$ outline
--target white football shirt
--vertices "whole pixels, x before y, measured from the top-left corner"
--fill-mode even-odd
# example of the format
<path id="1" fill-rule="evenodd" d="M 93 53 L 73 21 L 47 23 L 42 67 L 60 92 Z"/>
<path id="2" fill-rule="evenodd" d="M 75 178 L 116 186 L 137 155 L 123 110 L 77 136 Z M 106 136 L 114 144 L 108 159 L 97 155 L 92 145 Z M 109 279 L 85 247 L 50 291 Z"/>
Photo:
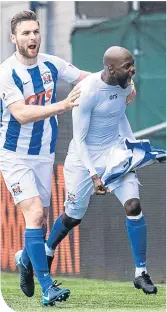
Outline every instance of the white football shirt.
<path id="1" fill-rule="evenodd" d="M 69 147 L 69 152 L 72 152 L 76 159 L 80 159 L 85 166 L 89 171 L 91 176 L 97 173 L 94 167 L 93 162 L 90 156 L 89 150 L 99 151 L 100 152 L 118 143 L 119 139 L 119 136 L 128 137 L 135 140 L 135 138 L 125 113 L 126 107 L 126 98 L 131 92 L 131 85 L 124 89 L 118 85 L 114 86 L 104 83 L 101 78 L 101 71 L 88 76 L 78 84 L 81 88 L 81 95 L 79 99 L 79 106 L 74 108 L 72 113 L 73 123 L 73 138 Z"/>
<path id="2" fill-rule="evenodd" d="M 37 59 L 37 63 L 31 66 L 27 66 L 19 62 L 14 54 L 0 65 L 0 88 L 1 110 L 0 148 L 2 148 L 23 154 L 36 155 L 47 155 L 54 152 L 58 130 L 57 116 L 53 116 L 41 121 L 27 123 L 22 125 L 11 115 L 7 108 L 10 104 L 23 99 L 27 105 L 50 105 L 56 102 L 56 84 L 58 79 L 64 80 L 70 83 L 78 79 L 80 74 L 80 70 L 74 66 L 60 58 L 55 56 L 39 53 Z"/>

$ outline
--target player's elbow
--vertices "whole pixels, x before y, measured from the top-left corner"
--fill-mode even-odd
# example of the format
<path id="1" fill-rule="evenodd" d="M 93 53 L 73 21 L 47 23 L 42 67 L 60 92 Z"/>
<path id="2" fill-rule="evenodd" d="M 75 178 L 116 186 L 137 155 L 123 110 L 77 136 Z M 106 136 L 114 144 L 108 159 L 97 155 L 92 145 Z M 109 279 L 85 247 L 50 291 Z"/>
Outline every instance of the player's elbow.
<path id="1" fill-rule="evenodd" d="M 26 115 L 25 116 L 24 112 L 20 111 L 21 112 L 17 112 L 14 116 L 17 121 L 22 125 L 27 124 L 25 123 L 29 123 L 28 122 Z"/>
<path id="2" fill-rule="evenodd" d="M 25 119 L 20 119 L 19 123 L 22 125 L 26 124 L 27 123 L 29 122 Z"/>

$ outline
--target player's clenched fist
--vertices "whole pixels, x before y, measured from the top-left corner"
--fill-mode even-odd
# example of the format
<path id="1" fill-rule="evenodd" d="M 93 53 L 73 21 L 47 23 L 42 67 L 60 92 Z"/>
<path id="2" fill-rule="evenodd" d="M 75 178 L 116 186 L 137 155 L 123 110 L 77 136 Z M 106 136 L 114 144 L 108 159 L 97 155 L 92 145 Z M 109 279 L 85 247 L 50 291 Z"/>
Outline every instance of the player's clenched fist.
<path id="1" fill-rule="evenodd" d="M 99 175 L 94 175 L 93 177 L 92 175 L 92 180 L 93 182 L 96 195 L 105 195 L 107 191 L 107 189 L 103 184 L 103 183 L 99 177 L 97 176 Z"/>

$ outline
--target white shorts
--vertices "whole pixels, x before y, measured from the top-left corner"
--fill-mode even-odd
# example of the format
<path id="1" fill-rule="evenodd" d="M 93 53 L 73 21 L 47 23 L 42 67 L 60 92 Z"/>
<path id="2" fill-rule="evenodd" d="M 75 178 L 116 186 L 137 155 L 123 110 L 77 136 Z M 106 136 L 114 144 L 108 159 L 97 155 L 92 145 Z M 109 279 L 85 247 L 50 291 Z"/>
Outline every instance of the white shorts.
<path id="1" fill-rule="evenodd" d="M 54 159 L 54 154 L 49 155 L 44 157 L 40 155 L 36 156 L 28 155 L 19 155 L 14 152 L 0 149 L 1 156 L 0 161 L 0 169 L 4 178 L 7 187 L 13 197 L 15 205 L 26 199 L 29 199 L 36 196 L 40 196 L 44 208 L 50 206 L 51 191 L 52 179 L 52 175 Z"/>
<path id="2" fill-rule="evenodd" d="M 65 161 L 64 168 L 64 173 L 66 193 L 66 197 L 64 205 L 65 205 L 65 211 L 68 216 L 77 219 L 81 219 L 85 214 L 91 197 L 94 193 L 94 189 L 92 180 L 88 172 L 82 164 L 82 163 L 77 161 L 75 162 L 72 154 L 68 154 Z M 134 198 L 139 198 L 139 182 L 135 172 L 129 172 L 120 180 L 117 186 L 112 192 L 118 198 L 123 206 L 127 200 Z M 105 168 L 95 167 L 99 176 L 101 176 L 104 172 Z M 98 159 L 98 163 L 100 164 L 100 157 L 104 161 L 104 152 L 102 156 L 101 154 Z M 109 184 L 108 188 L 111 190 Z"/>

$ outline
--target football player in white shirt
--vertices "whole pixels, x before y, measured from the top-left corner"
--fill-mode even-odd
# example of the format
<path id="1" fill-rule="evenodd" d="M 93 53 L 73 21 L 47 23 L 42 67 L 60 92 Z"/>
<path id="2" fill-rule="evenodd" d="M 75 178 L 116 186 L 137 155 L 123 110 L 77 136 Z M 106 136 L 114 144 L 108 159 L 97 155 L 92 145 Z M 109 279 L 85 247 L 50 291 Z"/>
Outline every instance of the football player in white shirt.
<path id="1" fill-rule="evenodd" d="M 50 256 L 49 265 L 50 267 L 56 247 L 72 228 L 80 223 L 87 209 L 91 195 L 94 193 L 101 195 L 105 195 L 107 191 L 112 191 L 119 200 L 125 209 L 126 213 L 126 224 L 133 255 L 133 259 L 136 267 L 134 283 L 135 287 L 142 290 L 147 294 L 157 294 L 157 288 L 152 282 L 146 268 L 146 251 L 147 235 L 145 218 L 142 213 L 139 196 L 138 180 L 134 172 L 130 172 L 120 179 L 115 187 L 109 183 L 108 190 L 104 187 L 101 178 L 105 170 L 107 162 L 107 158 L 111 150 L 119 145 L 121 139 L 126 137 L 134 141 L 135 137 L 132 131 L 125 113 L 128 97 L 131 92 L 131 78 L 135 72 L 134 59 L 129 51 L 121 47 L 113 46 L 106 51 L 103 59 L 104 69 L 87 77 L 80 83 L 81 93 L 79 100 L 79 106 L 73 109 L 72 115 L 73 121 L 73 138 L 69 146 L 68 154 L 65 161 L 64 171 L 66 191 L 65 212 L 57 218 L 45 246 L 48 257 Z"/>
<path id="2" fill-rule="evenodd" d="M 43 299 L 43 305 L 53 304 L 57 301 L 66 300 L 71 292 L 67 289 L 59 288 L 52 280 L 49 273 L 44 243 L 44 234 L 46 227 L 46 220 L 50 204 L 51 190 L 51 182 L 58 123 L 56 115 L 72 109 L 76 104 L 73 102 L 79 97 L 80 91 L 76 86 L 65 100 L 56 103 L 56 85 L 57 79 L 63 79 L 68 82 L 76 84 L 90 73 L 82 71 L 58 57 L 50 55 L 38 53 L 40 46 L 41 39 L 39 23 L 34 12 L 30 11 L 24 11 L 15 15 L 11 22 L 11 40 L 16 46 L 16 52 L 1 64 L 0 69 L 0 97 L 3 109 L 2 116 L 2 126 L 0 132 L 0 147 L 1 155 L 0 168 L 7 186 L 13 197 L 18 209 L 22 210 L 25 220 L 26 225 L 25 236 L 25 246 L 24 250 L 16 254 L 16 262 L 20 270 L 20 284 L 21 288 L 26 295 L 30 298 L 34 293 L 33 267 L 42 289 Z"/>

